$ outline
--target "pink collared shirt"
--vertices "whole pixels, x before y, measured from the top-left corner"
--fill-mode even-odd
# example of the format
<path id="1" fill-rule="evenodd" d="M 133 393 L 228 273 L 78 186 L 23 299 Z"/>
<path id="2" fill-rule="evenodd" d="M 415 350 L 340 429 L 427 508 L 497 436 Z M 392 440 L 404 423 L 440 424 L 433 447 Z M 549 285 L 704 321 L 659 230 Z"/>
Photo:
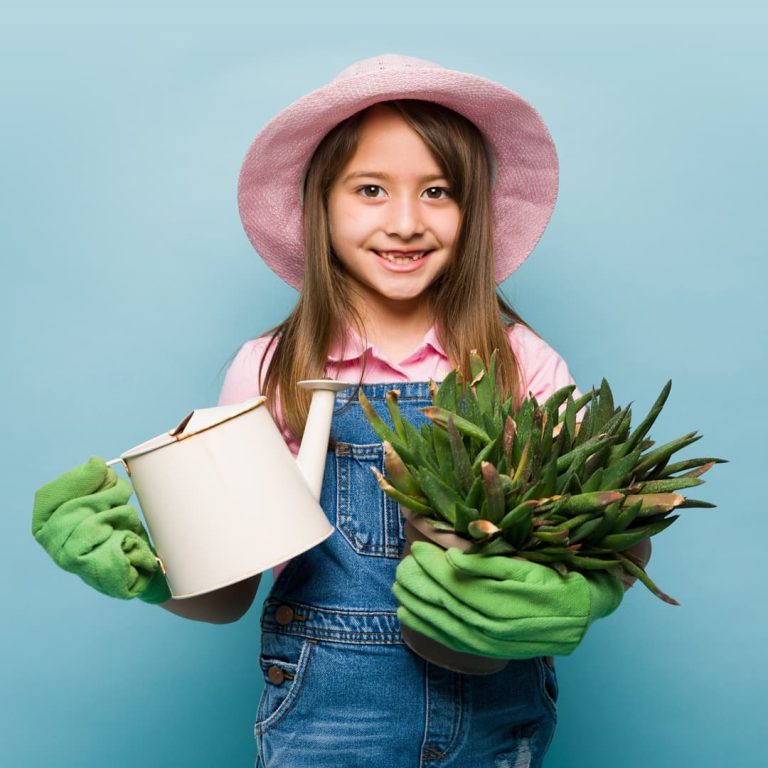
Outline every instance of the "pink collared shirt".
<path id="1" fill-rule="evenodd" d="M 361 378 L 363 355 L 367 361 L 363 384 L 415 381 L 442 380 L 453 368 L 432 327 L 413 352 L 399 362 L 390 361 L 374 344 L 364 345 L 357 335 L 353 333 L 343 356 L 337 343 L 329 353 L 325 376 L 337 380 L 355 383 Z M 524 392 L 533 394 L 540 403 L 561 387 L 575 383 L 563 358 L 549 345 L 524 325 L 516 324 L 509 329 L 509 341 L 517 359 L 525 386 Z M 261 383 L 258 376 L 261 359 L 270 337 L 262 337 L 244 343 L 227 371 L 219 399 L 219 405 L 235 404 L 261 394 Z M 278 416 L 278 424 L 291 451 L 296 456 L 300 446 Z M 263 371 L 266 372 L 274 350 L 274 344 L 268 354 Z M 285 563 L 273 568 L 273 574 L 276 579 Z"/>
<path id="2" fill-rule="evenodd" d="M 439 383 L 451 370 L 452 366 L 432 327 L 413 352 L 399 362 L 390 361 L 372 342 L 364 346 L 357 335 L 353 333 L 343 356 L 338 343 L 329 352 L 325 374 L 328 378 L 355 383 L 360 379 L 364 354 L 368 360 L 363 383 L 368 384 L 413 381 L 426 381 L 430 378 Z M 559 388 L 574 383 L 566 363 L 558 353 L 526 326 L 515 324 L 509 329 L 509 340 L 521 370 L 526 394 L 532 393 L 540 403 Z M 219 400 L 220 405 L 234 404 L 259 395 L 263 381 L 258 379 L 259 363 L 270 338 L 262 337 L 244 343 L 227 371 Z M 284 438 L 295 456 L 298 452 L 299 444 L 281 423 Z M 263 373 L 266 372 L 274 350 L 274 344 L 267 355 Z"/>

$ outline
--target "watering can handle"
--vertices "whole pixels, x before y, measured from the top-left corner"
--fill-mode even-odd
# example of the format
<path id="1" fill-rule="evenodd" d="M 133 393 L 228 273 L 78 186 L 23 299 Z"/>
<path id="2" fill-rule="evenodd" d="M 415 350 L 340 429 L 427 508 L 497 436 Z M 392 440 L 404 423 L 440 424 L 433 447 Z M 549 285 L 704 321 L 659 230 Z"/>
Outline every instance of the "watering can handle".
<path id="1" fill-rule="evenodd" d="M 303 437 L 296 462 L 315 499 L 319 501 L 324 473 L 326 456 L 336 392 L 355 385 L 349 383 L 328 379 L 298 381 L 298 386 L 312 391 L 312 398 Z"/>
<path id="2" fill-rule="evenodd" d="M 105 462 L 107 467 L 111 467 L 118 464 L 122 464 L 124 470 L 129 477 L 131 476 L 131 471 L 129 465 L 122 457 L 118 457 Z"/>
<path id="3" fill-rule="evenodd" d="M 120 457 L 105 462 L 106 466 L 110 467 L 118 464 L 122 464 L 127 474 L 130 476 L 131 472 L 129 467 L 126 461 Z M 165 577 L 167 574 L 166 567 L 161 557 L 155 554 L 155 558 L 162 573 Z"/>

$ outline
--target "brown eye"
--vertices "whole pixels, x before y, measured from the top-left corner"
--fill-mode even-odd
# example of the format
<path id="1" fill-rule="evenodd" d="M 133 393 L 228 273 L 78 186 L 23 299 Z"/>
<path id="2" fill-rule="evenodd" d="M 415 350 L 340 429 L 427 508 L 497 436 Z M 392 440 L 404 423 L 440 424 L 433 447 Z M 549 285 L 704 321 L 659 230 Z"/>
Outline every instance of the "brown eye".
<path id="1" fill-rule="evenodd" d="M 368 198 L 374 199 L 380 196 L 378 193 L 383 191 L 381 187 L 377 185 L 365 185 L 358 190 L 364 196 Z"/>
<path id="2" fill-rule="evenodd" d="M 448 189 L 441 187 L 431 187 L 426 190 L 424 194 L 430 199 L 441 199 L 444 197 L 450 197 Z"/>

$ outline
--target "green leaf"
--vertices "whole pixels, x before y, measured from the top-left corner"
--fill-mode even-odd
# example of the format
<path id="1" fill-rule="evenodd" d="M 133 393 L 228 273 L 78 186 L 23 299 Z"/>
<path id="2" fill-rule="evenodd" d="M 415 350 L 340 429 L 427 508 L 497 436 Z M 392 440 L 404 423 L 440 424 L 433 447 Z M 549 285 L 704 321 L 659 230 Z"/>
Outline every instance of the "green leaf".
<path id="1" fill-rule="evenodd" d="M 716 508 L 717 505 L 706 501 L 688 498 L 686 498 L 682 503 L 677 506 L 678 509 L 687 508 Z"/>
<path id="2" fill-rule="evenodd" d="M 514 546 L 503 537 L 498 536 L 485 543 L 479 543 L 478 552 L 484 556 L 505 555 L 509 555 L 513 554 L 517 551 Z"/>
<path id="3" fill-rule="evenodd" d="M 573 392 L 575 389 L 575 385 L 568 385 L 559 389 L 549 396 L 541 408 L 550 414 L 553 424 L 557 422 L 557 417 L 560 407 Z"/>
<path id="4" fill-rule="evenodd" d="M 613 533 L 620 533 L 626 530 L 634 521 L 642 510 L 642 500 L 641 500 L 626 506 L 622 506 L 620 510 L 612 530 Z"/>
<path id="5" fill-rule="evenodd" d="M 567 562 L 577 570 L 608 570 L 617 565 L 620 565 L 620 561 L 616 559 L 593 558 L 576 555 L 571 555 L 567 558 Z"/>
<path id="6" fill-rule="evenodd" d="M 470 459 L 463 441 L 455 425 L 453 414 L 447 418 L 447 432 L 450 450 L 453 461 L 454 469 L 463 493 L 467 494 L 471 488 L 474 478 Z"/>
<path id="7" fill-rule="evenodd" d="M 470 365 L 473 377 L 473 381 L 471 385 L 474 389 L 481 415 L 492 417 L 494 399 L 496 394 L 495 383 L 486 369 L 483 361 L 474 349 L 470 354 Z"/>
<path id="8" fill-rule="evenodd" d="M 598 397 L 598 404 L 595 419 L 595 424 L 594 429 L 597 431 L 609 431 L 609 429 L 605 426 L 614 415 L 614 402 L 611 390 L 607 380 L 603 377 L 600 387 Z"/>
<path id="9" fill-rule="evenodd" d="M 632 486 L 632 492 L 641 494 L 654 493 L 665 493 L 687 488 L 694 487 L 702 484 L 706 481 L 697 478 L 676 477 L 659 480 L 644 481 Z"/>
<path id="10" fill-rule="evenodd" d="M 381 439 L 382 441 L 387 440 L 393 445 L 402 442 L 396 432 L 389 427 L 374 408 L 361 388 L 358 392 L 358 399 L 364 413 L 375 432 Z"/>
<path id="11" fill-rule="evenodd" d="M 650 471 L 655 467 L 663 462 L 667 462 L 672 454 L 693 443 L 702 437 L 695 432 L 690 432 L 683 436 L 656 448 L 648 453 L 643 455 L 635 469 L 637 478 L 643 478 L 646 472 Z"/>
<path id="12" fill-rule="evenodd" d="M 594 437 L 593 421 L 595 417 L 594 410 L 594 402 L 590 404 L 583 416 L 577 435 L 573 437 L 565 450 L 571 450 L 581 446 Z M 564 433 L 568 434 L 568 431 L 564 429 Z"/>
<path id="13" fill-rule="evenodd" d="M 576 418 L 577 412 L 572 398 L 569 398 L 567 402 L 564 417 L 564 429 L 567 429 L 569 436 L 571 436 L 572 441 L 575 441 L 576 429 L 575 431 Z"/>
<path id="14" fill-rule="evenodd" d="M 372 466 L 370 468 L 376 477 L 380 489 L 403 506 L 408 508 L 419 514 L 425 515 L 432 513 L 432 509 L 428 504 L 426 498 L 412 496 L 402 492 L 388 482 L 388 481 L 377 468 Z"/>
<path id="15" fill-rule="evenodd" d="M 532 515 L 532 510 L 538 507 L 539 505 L 537 500 L 529 500 L 519 504 L 505 515 L 498 524 L 501 529 L 506 532 L 514 529 L 524 522 L 530 522 Z"/>
<path id="16" fill-rule="evenodd" d="M 672 383 L 670 379 L 664 386 L 661 391 L 646 417 L 637 427 L 627 440 L 626 449 L 628 451 L 634 450 L 645 436 L 655 421 L 662 409 L 668 397 Z"/>
<path id="17" fill-rule="evenodd" d="M 598 544 L 599 547 L 616 551 L 622 551 L 633 546 L 643 540 L 659 533 L 671 525 L 678 517 L 676 515 L 652 524 L 630 529 L 624 532 L 606 535 Z"/>
<path id="18" fill-rule="evenodd" d="M 503 517 L 505 512 L 504 493 L 500 477 L 493 464 L 486 462 L 482 462 L 481 467 L 482 476 L 486 491 L 487 508 L 487 519 L 497 524 Z"/>
<path id="19" fill-rule="evenodd" d="M 605 470 L 602 466 L 591 474 L 587 480 L 582 486 L 582 491 L 589 492 L 601 490 L 601 483 Z"/>
<path id="20" fill-rule="evenodd" d="M 572 495 L 561 505 L 560 510 L 571 514 L 582 514 L 617 504 L 624 500 L 624 494 L 618 492 L 602 491 Z M 604 515 L 609 514 L 605 510 Z"/>
<path id="21" fill-rule="evenodd" d="M 574 529 L 570 536 L 569 540 L 572 545 L 588 539 L 595 530 L 603 524 L 602 517 L 594 517 L 582 523 Z"/>
<path id="22" fill-rule="evenodd" d="M 636 450 L 617 460 L 610 464 L 605 470 L 600 485 L 599 490 L 614 490 L 624 487 L 631 479 L 636 465 L 639 460 L 640 452 Z"/>
<path id="23" fill-rule="evenodd" d="M 392 485 L 402 492 L 409 495 L 420 495 L 420 489 L 417 481 L 408 469 L 400 456 L 388 441 L 384 441 L 383 445 L 384 449 L 384 467 L 387 473 L 387 478 Z"/>
<path id="24" fill-rule="evenodd" d="M 425 439 L 424 432 L 419 430 L 408 420 L 404 420 L 403 424 L 407 439 L 407 449 L 412 458 L 410 459 L 399 450 L 397 444 L 393 443 L 395 449 L 411 467 L 427 466 L 431 468 L 435 471 L 439 471 L 436 459 L 433 454 L 431 439 L 431 433 L 427 430 Z"/>
<path id="25" fill-rule="evenodd" d="M 574 399 L 574 408 L 577 413 L 585 406 L 593 401 L 597 395 L 597 391 L 593 388 L 579 397 Z"/>
<path id="26" fill-rule="evenodd" d="M 662 471 L 655 476 L 661 479 L 666 478 L 679 472 L 701 468 L 709 464 L 728 463 L 727 460 L 711 457 L 706 458 L 694 458 L 666 465 Z"/>
<path id="27" fill-rule="evenodd" d="M 465 499 L 465 504 L 471 508 L 480 509 L 482 503 L 485 498 L 485 488 L 481 477 L 477 475 Z"/>
<path id="28" fill-rule="evenodd" d="M 423 492 L 429 500 L 431 505 L 440 516 L 450 523 L 455 523 L 455 505 L 464 501 L 455 490 L 443 482 L 439 476 L 426 467 L 419 467 L 418 472 L 418 480 Z"/>
<path id="29" fill-rule="evenodd" d="M 454 527 L 456 532 L 460 534 L 466 534 L 467 532 L 469 523 L 479 518 L 480 514 L 478 510 L 473 508 L 468 507 L 464 504 L 458 502 L 455 506 L 455 522 Z"/>
<path id="30" fill-rule="evenodd" d="M 387 407 L 396 432 L 401 440 L 405 441 L 406 437 L 403 422 L 398 403 L 399 390 L 392 389 L 388 391 L 385 396 Z"/>
<path id="31" fill-rule="evenodd" d="M 521 460 L 522 456 L 531 434 L 535 401 L 531 398 L 527 398 L 521 405 L 515 416 L 516 428 L 513 450 L 513 464 L 517 468 Z"/>
<path id="32" fill-rule="evenodd" d="M 483 447 L 476 455 L 472 465 L 473 474 L 479 474 L 482 461 L 489 461 L 495 465 L 500 457 L 501 447 L 503 440 L 503 433 L 500 433 L 497 438 Z"/>
<path id="33" fill-rule="evenodd" d="M 435 406 L 429 406 L 421 408 L 422 411 L 433 424 L 443 429 L 447 429 L 447 420 L 450 415 L 453 419 L 456 427 L 461 433 L 479 440 L 486 443 L 490 442 L 492 439 L 483 428 L 475 423 L 445 409 Z"/>
<path id="34" fill-rule="evenodd" d="M 481 518 L 470 522 L 467 529 L 468 534 L 474 539 L 484 539 L 499 532 L 499 530 L 497 526 L 489 520 L 482 517 L 482 509 L 481 512 Z"/>
<path id="35" fill-rule="evenodd" d="M 564 472 L 575 462 L 580 463 L 593 453 L 605 445 L 614 442 L 615 438 L 609 435 L 608 436 L 596 435 L 580 446 L 560 456 L 557 460 L 558 472 Z"/>
<path id="36" fill-rule="evenodd" d="M 455 369 L 448 373 L 440 385 L 438 389 L 434 405 L 452 411 L 456 411 L 458 407 L 460 396 L 457 381 L 457 372 Z"/>
<path id="37" fill-rule="evenodd" d="M 459 493 L 463 492 L 459 478 L 455 472 L 453 458 L 451 452 L 450 441 L 447 432 L 441 429 L 435 428 L 432 430 L 433 448 L 440 472 L 441 477 Z"/>
<path id="38" fill-rule="evenodd" d="M 601 516 L 596 518 L 601 522 L 589 536 L 590 541 L 595 541 L 600 539 L 613 530 L 616 521 L 621 510 L 621 501 L 616 501 L 607 505 L 603 510 Z"/>
<path id="39" fill-rule="evenodd" d="M 450 532 L 454 532 L 454 526 L 450 523 L 444 521 L 431 518 L 425 518 L 425 522 L 426 522 L 435 529 L 439 531 Z"/>

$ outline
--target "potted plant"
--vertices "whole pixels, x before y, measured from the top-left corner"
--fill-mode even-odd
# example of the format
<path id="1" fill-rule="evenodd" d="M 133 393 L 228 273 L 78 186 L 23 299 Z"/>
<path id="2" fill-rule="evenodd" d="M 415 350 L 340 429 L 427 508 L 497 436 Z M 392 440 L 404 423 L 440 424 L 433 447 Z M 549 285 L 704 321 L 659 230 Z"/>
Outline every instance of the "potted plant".
<path id="1" fill-rule="evenodd" d="M 563 387 L 541 404 L 531 395 L 515 410 L 511 397 L 503 400 L 496 376 L 496 352 L 492 353 L 488 369 L 474 350 L 470 356 L 472 379 L 466 383 L 458 369 L 449 373 L 439 387 L 430 381 L 433 405 L 422 409 L 429 421 L 418 428 L 400 415 L 396 389 L 386 395 L 391 427 L 373 408 L 361 390 L 359 398 L 367 418 L 384 445 L 384 475 L 374 468 L 381 489 L 399 503 L 406 522 L 406 556 L 411 541 L 425 537 L 443 547 L 458 546 L 466 552 L 518 557 L 550 566 L 564 575 L 569 571 L 613 570 L 639 580 L 666 603 L 679 604 L 655 585 L 643 567 L 624 550 L 666 529 L 678 518 L 677 509 L 715 506 L 677 493 L 701 485 L 701 475 L 723 459 L 697 458 L 671 462 L 672 455 L 701 438 L 695 431 L 657 447 L 647 435 L 668 397 L 672 381 L 667 382 L 646 417 L 632 430 L 630 406 L 616 408 L 608 381 L 575 399 L 573 386 Z M 438 664 L 455 668 L 459 654 L 403 626 L 403 639 L 417 652 Z M 507 662 L 477 656 L 476 661 L 459 659 L 463 671 L 477 663 L 482 671 L 495 671 Z"/>

